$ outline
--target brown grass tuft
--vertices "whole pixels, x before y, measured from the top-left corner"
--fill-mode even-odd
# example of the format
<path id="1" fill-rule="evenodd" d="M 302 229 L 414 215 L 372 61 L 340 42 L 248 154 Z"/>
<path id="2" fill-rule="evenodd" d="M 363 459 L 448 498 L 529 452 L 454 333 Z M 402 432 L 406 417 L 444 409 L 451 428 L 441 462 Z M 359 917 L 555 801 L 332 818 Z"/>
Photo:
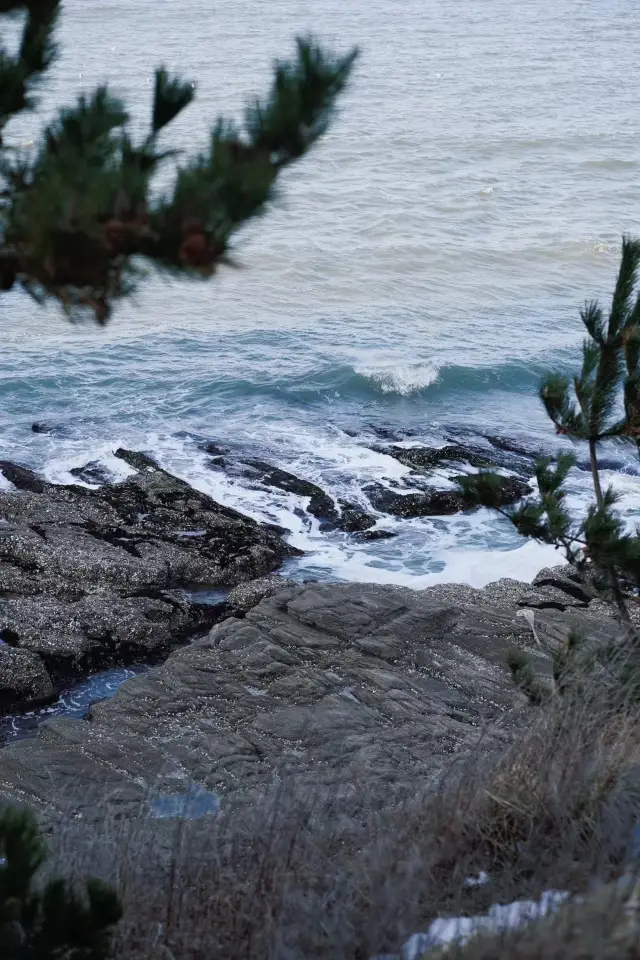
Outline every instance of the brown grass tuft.
<path id="1" fill-rule="evenodd" d="M 98 875 L 117 884 L 127 909 L 114 954 L 121 960 L 314 960 L 363 960 L 385 952 L 396 952 L 411 933 L 425 929 L 436 916 L 483 913 L 491 904 L 537 897 L 544 889 L 561 889 L 592 897 L 624 872 L 632 830 L 640 820 L 640 716 L 633 708 L 619 713 L 583 691 L 580 699 L 561 701 L 529 715 L 529 726 L 503 754 L 487 758 L 479 748 L 476 757 L 453 764 L 436 792 L 417 792 L 412 798 L 388 796 L 383 804 L 366 785 L 348 786 L 338 797 L 307 793 L 291 782 L 276 784 L 261 796 L 227 811 L 219 818 L 194 821 L 105 821 L 91 837 L 76 821 L 56 835 L 55 870 Z M 566 921 L 566 952 L 544 952 L 531 931 L 501 939 L 500 949 L 486 939 L 465 949 L 474 960 L 498 956 L 526 960 L 544 956 L 609 958 L 608 952 L 585 952 L 575 924 L 589 930 L 616 912 L 581 908 L 581 921 L 558 919 L 537 927 L 553 940 Z M 470 887 L 465 880 L 483 870 L 489 874 L 489 883 Z"/>

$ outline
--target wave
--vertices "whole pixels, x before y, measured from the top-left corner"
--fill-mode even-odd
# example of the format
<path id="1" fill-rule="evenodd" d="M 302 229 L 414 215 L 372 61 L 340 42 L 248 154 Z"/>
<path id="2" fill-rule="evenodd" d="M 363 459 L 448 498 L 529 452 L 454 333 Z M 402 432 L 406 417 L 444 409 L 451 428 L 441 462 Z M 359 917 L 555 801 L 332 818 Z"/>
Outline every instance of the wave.
<path id="1" fill-rule="evenodd" d="M 392 401 L 396 399 L 428 399 L 461 393 L 485 393 L 490 390 L 532 394 L 536 391 L 541 377 L 550 367 L 544 363 L 507 362 L 500 364 L 475 367 L 430 360 L 411 363 L 357 363 L 323 367 L 316 371 L 310 370 L 291 376 L 259 376 L 251 379 L 230 377 L 196 384 L 186 392 L 184 402 L 187 407 L 207 402 L 216 397 L 229 401 L 261 401 L 268 398 L 294 405 L 312 404 L 326 400 L 348 402 Z"/>
<path id="2" fill-rule="evenodd" d="M 428 361 L 421 363 L 403 364 L 380 367 L 364 366 L 354 368 L 354 373 L 366 379 L 375 388 L 379 388 L 383 394 L 397 394 L 401 396 L 406 396 L 423 391 L 437 381 L 442 365 L 436 361 Z"/>
<path id="3" fill-rule="evenodd" d="M 489 390 L 532 393 L 536 391 L 541 377 L 548 369 L 547 365 L 539 363 L 527 364 L 516 362 L 474 367 L 428 360 L 416 363 L 343 365 L 301 375 L 287 380 L 267 383 L 240 381 L 226 385 L 226 391 L 285 396 L 291 401 L 303 403 L 328 397 L 366 400 L 402 398 L 427 398 L 464 392 L 485 392 Z"/>
<path id="4" fill-rule="evenodd" d="M 530 392 L 536 388 L 546 367 L 536 364 L 510 363 L 473 367 L 432 361 L 420 364 L 405 364 L 380 368 L 356 367 L 353 372 L 366 380 L 369 387 L 380 393 L 407 396 L 414 394 L 431 395 L 449 393 L 485 391 L 489 389 L 513 392 L 522 391 Z"/>

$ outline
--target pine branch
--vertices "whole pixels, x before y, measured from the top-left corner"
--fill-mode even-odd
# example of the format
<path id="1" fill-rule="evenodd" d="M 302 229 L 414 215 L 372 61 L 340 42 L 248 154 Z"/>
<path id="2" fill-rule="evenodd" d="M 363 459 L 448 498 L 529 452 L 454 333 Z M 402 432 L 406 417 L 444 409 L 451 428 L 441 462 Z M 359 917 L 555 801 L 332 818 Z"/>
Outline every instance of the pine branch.
<path id="1" fill-rule="evenodd" d="M 40 303 L 54 297 L 72 319 L 89 310 L 99 322 L 105 323 L 116 300 L 131 293 L 140 272 L 133 258 L 143 256 L 160 269 L 179 276 L 208 278 L 215 273 L 218 263 L 227 261 L 233 234 L 250 219 L 261 215 L 275 196 L 276 179 L 284 166 L 304 155 L 328 126 L 357 54 L 353 51 L 345 57 L 333 57 L 311 40 L 299 39 L 294 59 L 276 64 L 272 91 L 264 103 L 257 102 L 247 113 L 246 130 L 222 118 L 213 127 L 208 149 L 178 166 L 173 187 L 164 197 L 156 198 L 151 181 L 162 164 L 177 155 L 177 151 L 158 149 L 157 136 L 194 98 L 194 85 L 170 74 L 162 67 L 156 72 L 150 135 L 138 146 L 128 133 L 128 115 L 123 103 L 102 86 L 70 108 L 64 108 L 46 129 L 39 147 L 27 162 L 19 156 L 3 161 L 0 174 L 8 186 L 6 202 L 0 211 L 0 290 L 9 290 L 17 283 Z M 39 63 L 43 64 L 46 52 L 40 47 Z"/>
<path id="2" fill-rule="evenodd" d="M 106 960 L 110 952 L 110 934 L 122 915 L 122 908 L 114 891 L 99 880 L 88 880 L 82 893 L 64 879 L 52 878 L 41 889 L 35 886 L 36 875 L 46 858 L 46 851 L 35 816 L 29 811 L 8 807 L 0 812 L 0 954 L 4 960 L 63 960 Z"/>
<path id="3" fill-rule="evenodd" d="M 163 66 L 155 71 L 154 97 L 152 115 L 152 135 L 154 136 L 166 126 L 184 109 L 191 103 L 195 95 L 195 84 L 182 80 L 178 77 L 171 77 Z"/>
<path id="4" fill-rule="evenodd" d="M 570 395 L 570 384 L 568 378 L 559 374 L 549 374 L 543 380 L 540 387 L 539 394 L 549 417 L 555 425 L 557 433 L 578 439 L 584 439 L 586 432 L 586 427 L 584 419 L 581 413 L 577 411 Z"/>
<path id="5" fill-rule="evenodd" d="M 269 155 L 275 166 L 280 167 L 303 155 L 327 129 L 338 95 L 343 91 L 359 51 L 355 49 L 343 58 L 330 56 L 310 38 L 298 38 L 296 60 L 276 62 L 274 82 L 266 102 L 257 101 L 246 111 L 245 120 L 250 146 Z"/>
<path id="6" fill-rule="evenodd" d="M 627 322 L 631 308 L 631 303 L 637 279 L 637 272 L 640 265 L 640 241 L 623 236 L 621 261 L 608 322 L 608 337 L 611 341 L 623 329 Z"/>
<path id="7" fill-rule="evenodd" d="M 22 111 L 35 108 L 35 90 L 56 57 L 57 49 L 54 38 L 62 0 L 34 0 L 19 4 L 3 0 L 0 14 L 7 13 L 26 8 L 27 12 L 19 50 L 17 57 L 12 57 L 0 48 L 0 148 L 2 144 L 2 130 L 9 120 Z"/>

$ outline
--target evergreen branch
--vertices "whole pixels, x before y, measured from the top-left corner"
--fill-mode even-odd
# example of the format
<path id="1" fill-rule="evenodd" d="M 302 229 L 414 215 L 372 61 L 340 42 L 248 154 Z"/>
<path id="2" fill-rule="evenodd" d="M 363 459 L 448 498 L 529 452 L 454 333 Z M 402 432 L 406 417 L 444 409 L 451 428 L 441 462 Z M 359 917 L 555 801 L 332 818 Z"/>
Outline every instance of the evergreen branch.
<path id="1" fill-rule="evenodd" d="M 0 865 L 0 954 L 4 960 L 63 960 L 105 960 L 110 954 L 110 934 L 122 915 L 122 909 L 115 891 L 96 879 L 87 881 L 83 895 L 68 881 L 57 878 L 49 879 L 43 886 L 35 884 L 36 875 L 46 858 L 46 851 L 35 816 L 29 811 L 6 807 L 0 814 L 0 851 L 2 858 Z"/>
<path id="2" fill-rule="evenodd" d="M 71 318 L 89 309 L 101 324 L 109 318 L 113 301 L 130 293 L 139 272 L 131 258 L 142 255 L 160 269 L 182 276 L 211 277 L 220 261 L 229 262 L 228 251 L 233 233 L 251 218 L 259 216 L 274 197 L 277 177 L 283 167 L 303 155 L 326 129 L 355 60 L 356 50 L 344 57 L 332 57 L 313 41 L 298 39 L 295 59 L 277 64 L 270 97 L 247 112 L 247 131 L 222 118 L 213 127 L 208 149 L 178 167 L 173 188 L 165 197 L 154 199 L 151 181 L 160 164 L 178 152 L 156 148 L 157 134 L 194 99 L 193 85 L 171 75 L 162 67 L 156 73 L 150 136 L 138 147 L 127 132 L 128 116 L 123 104 L 103 86 L 58 113 L 32 157 L 2 160 L 0 174 L 7 185 L 5 202 L 0 204 L 0 290 L 9 290 L 18 282 L 38 303 L 54 297 Z M 51 49 L 34 41 L 25 46 L 35 66 L 50 62 Z"/>
<path id="3" fill-rule="evenodd" d="M 188 81 L 184 81 L 177 77 L 171 77 L 163 66 L 155 71 L 155 80 L 152 116 L 152 135 L 154 136 L 167 125 L 184 109 L 191 103 L 195 95 L 195 85 Z"/>
<path id="4" fill-rule="evenodd" d="M 586 433 L 584 417 L 576 410 L 571 399 L 569 381 L 566 377 L 559 374 L 549 374 L 543 380 L 540 386 L 539 394 L 548 415 L 555 425 L 557 433 L 579 439 L 583 439 Z"/>
<path id="5" fill-rule="evenodd" d="M 606 431 L 608 419 L 612 416 L 615 409 L 620 387 L 620 381 L 623 368 L 620 344 L 616 338 L 612 343 L 608 339 L 600 346 L 598 364 L 592 395 L 590 415 L 588 420 L 589 426 L 589 440 L 597 440 Z"/>
<path id="6" fill-rule="evenodd" d="M 258 100 L 246 111 L 245 122 L 251 147 L 268 154 L 276 166 L 280 167 L 303 155 L 309 148 L 327 129 L 338 95 L 343 91 L 359 52 L 355 49 L 343 58 L 330 56 L 310 38 L 297 38 L 297 58 L 293 61 L 280 61 L 275 64 L 275 79 L 270 93 L 265 103 Z"/>
<path id="7" fill-rule="evenodd" d="M 10 57 L 4 50 L 0 50 L 0 133 L 9 120 L 18 113 L 35 106 L 34 92 L 35 88 L 55 59 L 57 48 L 54 41 L 54 36 L 62 0 L 31 0 L 29 4 L 5 3 L 0 9 L 0 13 L 9 12 L 23 8 L 28 10 L 17 58 Z"/>
<path id="8" fill-rule="evenodd" d="M 605 334 L 605 325 L 601 307 L 597 301 L 586 302 L 580 312 L 580 317 L 590 336 L 599 344 L 603 341 Z"/>
<path id="9" fill-rule="evenodd" d="M 613 339 L 622 329 L 626 324 L 631 308 L 631 302 L 636 282 L 638 268 L 640 264 L 640 241 L 623 236 L 621 261 L 610 313 L 608 327 L 608 339 Z"/>

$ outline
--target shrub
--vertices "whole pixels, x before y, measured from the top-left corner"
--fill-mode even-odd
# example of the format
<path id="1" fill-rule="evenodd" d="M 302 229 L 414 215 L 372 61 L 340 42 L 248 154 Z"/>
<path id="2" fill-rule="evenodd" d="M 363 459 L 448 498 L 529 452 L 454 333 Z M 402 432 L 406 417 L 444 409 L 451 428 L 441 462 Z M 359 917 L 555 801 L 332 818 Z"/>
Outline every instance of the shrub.
<path id="1" fill-rule="evenodd" d="M 0 849 L 2 856 L 0 867 L 0 956 L 5 960 L 101 960 L 109 954 L 111 930 L 121 917 L 121 907 L 115 892 L 99 880 L 88 880 L 82 896 L 67 880 L 52 878 L 39 888 L 35 884 L 36 875 L 46 858 L 46 851 L 35 816 L 27 810 L 5 808 L 0 814 Z"/>

